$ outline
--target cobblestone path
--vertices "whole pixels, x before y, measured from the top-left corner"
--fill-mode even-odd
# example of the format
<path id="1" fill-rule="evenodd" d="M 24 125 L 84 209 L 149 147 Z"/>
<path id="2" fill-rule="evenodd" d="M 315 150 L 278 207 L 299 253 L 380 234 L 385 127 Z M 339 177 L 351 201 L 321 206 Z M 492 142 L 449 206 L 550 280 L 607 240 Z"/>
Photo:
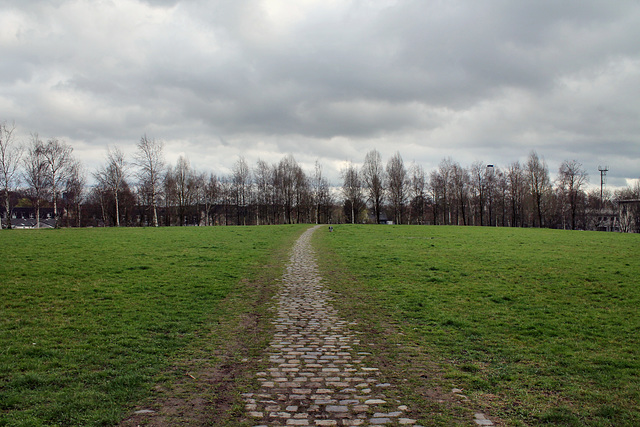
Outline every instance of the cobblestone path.
<path id="1" fill-rule="evenodd" d="M 367 364 L 367 352 L 358 352 L 353 348 L 361 344 L 345 320 L 341 319 L 330 303 L 331 297 L 322 284 L 310 243 L 311 234 L 319 227 L 314 227 L 306 231 L 295 244 L 291 258 L 284 275 L 282 287 L 277 296 L 277 314 L 274 321 L 276 332 L 269 349 L 270 366 L 267 371 L 257 373 L 262 388 L 254 393 L 243 394 L 248 415 L 254 419 L 257 426 L 314 426 L 417 425 L 415 420 L 407 416 L 408 407 L 388 397 L 386 392 L 392 385 L 383 381 L 378 368 Z"/>

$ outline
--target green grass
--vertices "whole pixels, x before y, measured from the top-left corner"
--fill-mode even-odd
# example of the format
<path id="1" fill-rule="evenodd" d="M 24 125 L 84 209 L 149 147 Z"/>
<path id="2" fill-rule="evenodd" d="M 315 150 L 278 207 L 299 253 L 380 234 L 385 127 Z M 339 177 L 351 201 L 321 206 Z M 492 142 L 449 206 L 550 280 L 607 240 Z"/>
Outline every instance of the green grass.
<path id="1" fill-rule="evenodd" d="M 2 252 L 0 270 L 0 426 L 116 425 L 137 402 L 148 397 L 156 380 L 173 366 L 180 365 L 216 325 L 222 312 L 221 301 L 235 292 L 240 281 L 254 278 L 260 267 L 276 252 L 290 246 L 304 226 L 259 227 L 206 227 L 143 229 L 69 229 L 45 231 L 13 231 L 0 233 Z"/>
<path id="2" fill-rule="evenodd" d="M 342 307 L 352 304 L 374 316 L 366 321 L 373 323 L 387 315 L 397 327 L 399 348 L 410 348 L 425 365 L 434 361 L 440 374 L 428 380 L 417 377 L 408 379 L 415 387 L 421 382 L 433 387 L 462 388 L 476 406 L 509 425 L 582 425 L 605 426 L 640 425 L 640 235 L 529 229 L 397 226 L 347 226 L 335 226 L 335 233 L 317 233 L 316 244 L 324 257 L 323 266 L 334 289 L 342 295 Z M 331 272 L 343 267 L 349 274 Z"/>
<path id="3" fill-rule="evenodd" d="M 346 225 L 316 232 L 317 251 L 329 285 L 343 296 L 335 300 L 346 316 L 360 320 L 360 327 L 380 332 L 366 337 L 379 346 L 374 353 L 392 355 L 382 367 L 408 396 L 408 403 L 426 424 L 449 425 L 471 419 L 460 407 L 480 410 L 508 425 L 584 425 L 601 426 L 640 425 L 640 284 L 640 235 L 522 229 Z M 0 265 L 0 426 L 116 425 L 139 403 L 153 400 L 157 389 L 171 390 L 176 373 L 189 380 L 180 369 L 196 369 L 209 354 L 227 352 L 246 338 L 243 356 L 257 359 L 266 325 L 254 337 L 232 337 L 246 331 L 239 319 L 243 311 L 264 323 L 270 284 L 284 260 L 282 255 L 306 226 L 133 229 L 99 229 L 1 232 L 2 258 Z M 471 402 L 438 401 L 454 387 L 463 389 Z M 195 392 L 206 393 L 207 384 L 194 382 Z M 191 394 L 191 385 L 178 382 L 178 387 Z M 237 386 L 245 387 L 249 374 Z"/>

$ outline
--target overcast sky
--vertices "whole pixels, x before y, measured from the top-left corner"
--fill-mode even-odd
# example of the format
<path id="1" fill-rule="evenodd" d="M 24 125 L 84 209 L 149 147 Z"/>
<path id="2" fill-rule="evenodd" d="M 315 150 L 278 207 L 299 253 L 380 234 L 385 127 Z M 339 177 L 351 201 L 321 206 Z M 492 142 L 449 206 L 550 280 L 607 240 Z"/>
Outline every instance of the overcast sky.
<path id="1" fill-rule="evenodd" d="M 241 155 L 252 167 L 259 158 L 273 164 L 289 153 L 310 173 L 317 159 L 335 185 L 346 161 L 361 164 L 367 151 L 376 148 L 385 161 L 398 150 L 408 166 L 414 160 L 430 172 L 446 156 L 466 167 L 476 160 L 504 167 L 516 160 L 523 162 L 533 149 L 546 160 L 553 178 L 563 159 L 581 161 L 594 184 L 599 185 L 598 165 L 609 165 L 608 184 L 621 187 L 640 177 L 640 2 L 619 0 L 445 1 L 329 0 L 0 0 L 0 121 L 15 122 L 20 140 L 28 141 L 30 133 L 37 132 L 41 138 L 57 137 L 69 143 L 90 172 L 103 162 L 108 145 L 132 154 L 142 134 L 164 141 L 167 160 L 173 164 L 182 153 L 196 169 L 224 175 Z"/>

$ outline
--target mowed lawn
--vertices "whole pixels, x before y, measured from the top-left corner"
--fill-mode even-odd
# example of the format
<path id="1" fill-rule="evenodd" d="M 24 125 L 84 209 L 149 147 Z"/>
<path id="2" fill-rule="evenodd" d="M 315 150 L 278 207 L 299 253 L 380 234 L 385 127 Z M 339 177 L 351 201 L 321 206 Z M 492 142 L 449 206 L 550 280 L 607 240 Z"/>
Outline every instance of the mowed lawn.
<path id="1" fill-rule="evenodd" d="M 417 347 L 427 361 L 434 362 L 442 374 L 433 376 L 430 371 L 416 380 L 448 390 L 459 388 L 472 400 L 469 405 L 503 421 L 507 425 L 556 425 L 631 426 L 640 425 L 640 235 L 534 229 L 409 226 L 363 226 L 341 225 L 332 233 L 317 233 L 315 242 L 318 252 L 323 253 L 325 273 L 342 268 L 349 273 L 335 276 L 331 286 L 342 295 L 342 304 L 360 304 L 375 316 L 387 316 L 397 321 L 400 346 Z"/>
<path id="2" fill-rule="evenodd" d="M 2 252 L 0 264 L 0 425 L 13 426 L 68 425 L 113 425 L 119 423 L 139 400 L 148 396 L 157 376 L 186 356 L 185 349 L 199 344 L 215 327 L 223 299 L 234 292 L 240 280 L 250 279 L 274 252 L 288 249 L 306 226 L 258 227 L 191 227 L 187 228 L 18 230 L 0 232 Z"/>

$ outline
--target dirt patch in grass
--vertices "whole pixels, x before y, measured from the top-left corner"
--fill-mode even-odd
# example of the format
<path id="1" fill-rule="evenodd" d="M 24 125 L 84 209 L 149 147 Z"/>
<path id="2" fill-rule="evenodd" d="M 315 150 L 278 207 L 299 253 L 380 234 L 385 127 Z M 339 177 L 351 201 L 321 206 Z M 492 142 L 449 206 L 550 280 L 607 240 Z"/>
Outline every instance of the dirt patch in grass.
<path id="1" fill-rule="evenodd" d="M 121 422 L 120 427 L 153 426 L 158 427 L 181 426 L 240 426 L 248 423 L 244 418 L 244 404 L 241 393 L 258 388 L 255 374 L 263 365 L 263 355 L 272 333 L 270 319 L 272 315 L 271 302 L 282 273 L 283 254 L 276 256 L 276 262 L 263 266 L 257 278 L 240 282 L 238 289 L 221 303 L 224 312 L 215 323 L 208 326 L 208 330 L 194 347 L 190 349 L 172 369 L 160 378 L 151 398 L 135 407 L 128 418 Z"/>

